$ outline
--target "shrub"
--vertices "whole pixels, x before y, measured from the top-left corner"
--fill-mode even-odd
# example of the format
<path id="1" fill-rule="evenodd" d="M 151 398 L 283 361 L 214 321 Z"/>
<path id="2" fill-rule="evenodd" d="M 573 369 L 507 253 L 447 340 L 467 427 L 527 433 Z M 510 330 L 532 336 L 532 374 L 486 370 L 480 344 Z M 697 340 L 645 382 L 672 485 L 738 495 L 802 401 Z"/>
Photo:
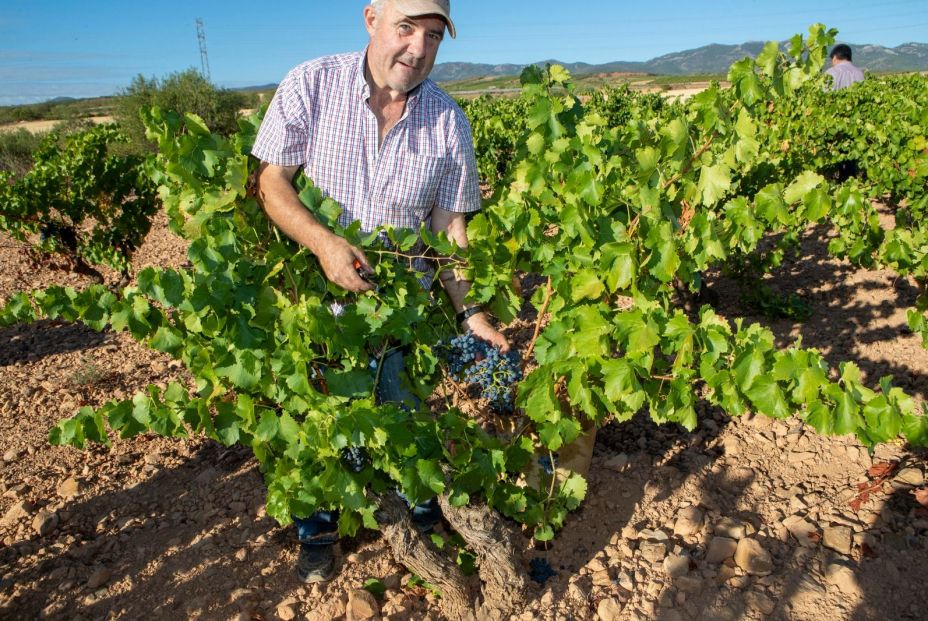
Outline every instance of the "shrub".
<path id="1" fill-rule="evenodd" d="M 130 150 L 141 151 L 154 149 L 146 140 L 144 129 L 139 113 L 141 109 L 156 106 L 164 110 L 172 110 L 181 114 L 189 112 L 199 115 L 208 126 L 218 133 L 228 135 L 237 131 L 238 111 L 249 104 L 249 99 L 240 93 L 218 88 L 193 68 L 182 72 L 173 73 L 162 79 L 148 78 L 138 75 L 120 97 L 114 115 L 125 134 L 130 138 Z"/>
<path id="2" fill-rule="evenodd" d="M 42 140 L 42 135 L 34 134 L 24 129 L 19 129 L 15 131 L 0 132 L 0 172 L 8 172 L 17 177 L 24 175 L 32 168 L 35 152 L 38 148 Z"/>

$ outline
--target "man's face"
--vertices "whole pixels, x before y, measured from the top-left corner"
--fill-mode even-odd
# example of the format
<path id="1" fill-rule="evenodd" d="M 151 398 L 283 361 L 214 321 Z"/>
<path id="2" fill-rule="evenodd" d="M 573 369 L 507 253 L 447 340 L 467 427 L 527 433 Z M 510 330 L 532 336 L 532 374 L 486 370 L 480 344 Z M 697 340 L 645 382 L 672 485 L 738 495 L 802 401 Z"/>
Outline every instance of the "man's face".
<path id="1" fill-rule="evenodd" d="M 376 86 L 404 93 L 408 92 L 425 80 L 432 68 L 445 31 L 445 21 L 439 17 L 425 16 L 412 18 L 402 14 L 395 9 L 391 1 L 384 4 L 379 15 L 368 5 L 365 9 L 365 23 L 371 39 L 367 59 L 372 78 Z"/>

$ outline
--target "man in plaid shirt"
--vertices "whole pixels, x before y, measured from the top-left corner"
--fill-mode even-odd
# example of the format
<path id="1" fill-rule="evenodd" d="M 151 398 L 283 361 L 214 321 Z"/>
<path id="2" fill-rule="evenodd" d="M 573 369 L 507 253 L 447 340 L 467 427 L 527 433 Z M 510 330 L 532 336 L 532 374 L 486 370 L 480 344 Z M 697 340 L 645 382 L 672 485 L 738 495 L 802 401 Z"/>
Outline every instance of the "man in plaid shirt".
<path id="1" fill-rule="evenodd" d="M 425 221 L 435 233 L 443 231 L 461 247 L 467 246 L 465 214 L 480 208 L 480 195 L 470 127 L 460 107 L 428 78 L 445 32 L 456 37 L 448 0 L 373 0 L 364 10 L 364 21 L 371 40 L 364 52 L 324 57 L 297 66 L 278 86 L 251 152 L 262 161 L 258 177 L 258 195 L 269 217 L 284 233 L 314 253 L 329 280 L 349 291 L 360 292 L 373 288 L 355 269 L 371 270 L 363 251 L 323 226 L 301 203 L 291 181 L 301 168 L 317 187 L 342 205 L 342 225 L 358 220 L 366 232 L 383 225 L 417 229 Z M 333 574 L 332 546 L 336 540 L 335 514 L 319 511 L 308 519 L 295 519 L 301 544 L 298 574 L 306 582 L 328 580 Z M 508 343 L 478 307 L 466 307 L 464 300 L 470 285 L 449 272 L 441 272 L 439 277 L 457 312 L 463 328 L 506 351 Z M 400 401 L 412 397 L 400 388 L 401 355 L 382 360 L 380 393 L 383 400 Z M 414 509 L 414 519 L 427 528 L 439 518 L 435 502 Z"/>

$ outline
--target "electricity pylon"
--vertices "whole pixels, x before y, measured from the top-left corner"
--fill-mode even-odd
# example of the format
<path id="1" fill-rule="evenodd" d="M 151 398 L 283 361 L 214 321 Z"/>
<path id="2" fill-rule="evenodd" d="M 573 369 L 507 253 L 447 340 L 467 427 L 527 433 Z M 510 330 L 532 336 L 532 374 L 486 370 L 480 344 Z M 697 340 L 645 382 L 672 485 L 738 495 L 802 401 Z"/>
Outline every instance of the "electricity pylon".
<path id="1" fill-rule="evenodd" d="M 206 39 L 203 22 L 201 18 L 196 19 L 197 36 L 198 40 L 201 64 L 201 72 L 207 80 L 210 80 L 210 72 L 206 44 Z"/>

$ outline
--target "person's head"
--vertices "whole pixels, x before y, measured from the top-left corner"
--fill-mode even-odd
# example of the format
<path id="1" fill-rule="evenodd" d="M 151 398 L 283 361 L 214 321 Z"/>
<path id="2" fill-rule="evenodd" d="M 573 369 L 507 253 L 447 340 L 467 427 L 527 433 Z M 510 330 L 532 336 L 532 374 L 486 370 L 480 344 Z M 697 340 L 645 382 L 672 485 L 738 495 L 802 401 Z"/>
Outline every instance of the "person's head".
<path id="1" fill-rule="evenodd" d="M 848 62 L 852 61 L 852 50 L 847 44 L 839 44 L 834 46 L 831 53 L 831 60 L 833 65 L 838 63 L 847 61 Z"/>
<path id="2" fill-rule="evenodd" d="M 438 49 L 446 30 L 453 38 L 456 33 L 450 17 L 450 0 L 373 0 L 364 10 L 365 25 L 370 36 L 367 60 L 371 76 L 376 86 L 404 93 L 409 92 L 427 78 L 434 64 Z"/>

